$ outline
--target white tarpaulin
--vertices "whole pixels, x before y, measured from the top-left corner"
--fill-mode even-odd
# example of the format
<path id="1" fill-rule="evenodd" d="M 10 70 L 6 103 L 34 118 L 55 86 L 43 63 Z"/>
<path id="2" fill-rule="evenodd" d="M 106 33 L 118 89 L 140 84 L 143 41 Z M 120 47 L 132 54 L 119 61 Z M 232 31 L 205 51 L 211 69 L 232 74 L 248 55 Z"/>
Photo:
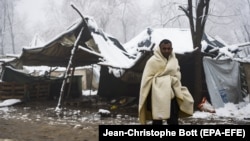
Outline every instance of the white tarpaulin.
<path id="1" fill-rule="evenodd" d="M 243 97 L 241 93 L 240 71 L 239 67 L 240 63 L 236 61 L 230 59 L 222 60 L 216 60 L 209 57 L 204 57 L 203 59 L 203 63 L 205 74 L 207 86 L 211 101 L 212 105 L 216 108 L 218 108 L 223 107 L 225 103 L 229 102 L 237 104 L 238 103 L 242 101 L 243 101 Z"/>

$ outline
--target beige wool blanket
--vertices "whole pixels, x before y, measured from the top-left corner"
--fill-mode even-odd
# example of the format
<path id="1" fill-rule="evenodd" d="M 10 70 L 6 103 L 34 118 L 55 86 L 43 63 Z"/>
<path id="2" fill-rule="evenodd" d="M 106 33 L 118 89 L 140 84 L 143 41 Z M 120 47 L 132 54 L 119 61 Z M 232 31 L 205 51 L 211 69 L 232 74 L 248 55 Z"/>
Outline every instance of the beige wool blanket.
<path id="1" fill-rule="evenodd" d="M 188 116 L 192 116 L 193 112 L 193 107 L 194 101 L 192 96 L 186 87 L 181 85 L 181 76 L 179 64 L 177 59 L 174 53 L 171 54 L 167 60 L 161 53 L 159 45 L 154 52 L 154 55 L 147 61 L 142 77 L 140 89 L 140 96 L 139 101 L 138 112 L 139 120 L 141 124 L 146 124 L 146 120 L 159 119 L 164 120 L 170 118 L 170 106 L 172 98 L 176 97 L 180 110 L 179 117 Z M 152 96 L 151 101 L 152 105 L 152 109 L 150 110 L 147 109 L 147 98 L 150 94 L 150 89 Z"/>

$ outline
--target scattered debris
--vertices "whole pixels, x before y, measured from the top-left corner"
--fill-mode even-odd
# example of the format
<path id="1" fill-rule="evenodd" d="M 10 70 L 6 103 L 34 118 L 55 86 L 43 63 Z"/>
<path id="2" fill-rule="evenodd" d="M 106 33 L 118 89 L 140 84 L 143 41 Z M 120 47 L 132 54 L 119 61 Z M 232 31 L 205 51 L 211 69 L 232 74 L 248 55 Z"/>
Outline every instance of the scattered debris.
<path id="1" fill-rule="evenodd" d="M 0 107 L 6 107 L 10 106 L 21 103 L 22 101 L 19 99 L 7 99 L 1 102 L 0 103 Z"/>
<path id="2" fill-rule="evenodd" d="M 127 106 L 131 104 L 134 104 L 136 101 L 136 97 L 122 97 L 118 99 L 114 99 L 110 101 L 111 105 L 110 109 L 113 110 L 117 109 L 118 107 L 122 107 Z"/>
<path id="3" fill-rule="evenodd" d="M 100 116 L 103 117 L 110 117 L 111 112 L 108 110 L 103 109 L 99 109 L 98 114 L 102 115 Z"/>

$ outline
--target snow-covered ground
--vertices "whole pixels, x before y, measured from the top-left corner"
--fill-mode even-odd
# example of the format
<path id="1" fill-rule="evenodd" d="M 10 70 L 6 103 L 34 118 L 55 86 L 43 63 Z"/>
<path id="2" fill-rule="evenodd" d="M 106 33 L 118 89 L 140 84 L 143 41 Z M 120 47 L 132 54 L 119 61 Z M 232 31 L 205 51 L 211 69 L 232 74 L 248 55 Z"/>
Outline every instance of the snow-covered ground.
<path id="1" fill-rule="evenodd" d="M 22 101 L 18 99 L 7 99 L 9 100 L 0 101 L 0 118 L 8 119 L 9 118 L 13 119 L 14 118 L 28 121 L 33 120 L 37 121 L 42 120 L 49 120 L 52 124 L 59 123 L 64 124 L 68 122 L 77 123 L 91 122 L 99 124 L 138 124 L 137 111 L 137 104 L 130 107 L 120 107 L 120 109 L 124 108 L 131 109 L 131 113 L 128 111 L 124 113 L 120 111 L 112 110 L 110 107 L 110 102 L 99 101 L 99 103 L 95 103 L 96 105 L 88 103 L 86 106 L 72 108 L 65 107 L 63 111 L 59 116 L 55 111 L 56 106 L 52 106 L 57 104 L 57 101 L 50 101 L 49 100 L 50 104 L 44 105 L 32 105 L 32 102 L 25 104 L 20 104 Z M 186 124 L 212 124 L 213 122 L 223 124 L 250 124 L 250 110 L 249 98 L 247 97 L 244 102 L 237 104 L 230 103 L 226 103 L 224 107 L 215 109 L 215 113 L 206 112 L 202 111 L 195 111 L 192 117 L 185 119 L 181 119 L 181 123 Z M 96 95 L 96 91 L 84 91 L 83 94 L 85 97 Z M 104 111 L 111 115 L 104 118 L 101 117 L 100 112 Z M 37 107 L 42 106 L 41 109 Z M 194 121 L 200 121 L 196 123 Z"/>

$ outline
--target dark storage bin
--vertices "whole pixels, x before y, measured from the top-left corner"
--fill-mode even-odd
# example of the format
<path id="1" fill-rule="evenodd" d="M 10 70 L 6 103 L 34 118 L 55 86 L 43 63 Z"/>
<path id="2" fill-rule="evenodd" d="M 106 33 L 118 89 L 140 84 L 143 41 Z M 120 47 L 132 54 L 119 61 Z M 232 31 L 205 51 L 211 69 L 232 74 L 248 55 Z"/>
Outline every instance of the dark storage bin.
<path id="1" fill-rule="evenodd" d="M 67 81 L 64 92 L 64 98 L 70 98 L 68 99 L 75 98 L 80 98 L 78 97 L 82 96 L 82 75 L 75 75 L 77 76 L 73 76 L 72 79 L 71 86 L 69 82 L 70 81 Z M 58 98 L 60 95 L 60 93 L 63 81 L 63 78 L 56 78 L 58 79 L 54 79 L 51 84 L 50 93 L 50 98 Z M 70 86 L 70 91 L 68 94 L 68 90 Z"/>

